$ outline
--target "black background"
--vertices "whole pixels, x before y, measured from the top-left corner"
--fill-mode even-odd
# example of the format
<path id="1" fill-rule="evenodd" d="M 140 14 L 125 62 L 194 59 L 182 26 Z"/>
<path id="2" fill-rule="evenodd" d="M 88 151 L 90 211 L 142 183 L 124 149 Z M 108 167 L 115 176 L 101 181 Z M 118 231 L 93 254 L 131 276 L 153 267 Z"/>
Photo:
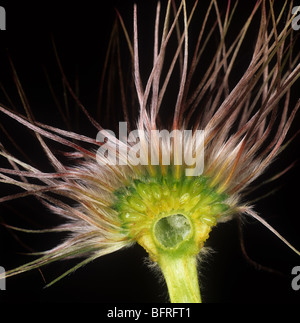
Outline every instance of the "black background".
<path id="1" fill-rule="evenodd" d="M 51 42 L 52 34 L 67 77 L 71 80 L 79 79 L 80 98 L 92 115 L 96 104 L 100 78 L 111 29 L 116 16 L 115 7 L 120 11 L 131 35 L 133 1 L 105 1 L 88 1 L 81 2 L 51 1 L 27 2 L 2 1 L 0 5 L 5 7 L 7 15 L 7 31 L 0 31 L 0 80 L 23 114 L 13 82 L 7 56 L 11 57 L 37 119 L 43 122 L 63 127 L 51 96 L 42 67 L 46 67 L 59 98 L 63 100 L 60 74 L 55 59 Z M 220 225 L 213 230 L 208 244 L 215 250 L 202 264 L 200 274 L 202 297 L 205 302 L 246 303 L 299 303 L 300 293 L 291 289 L 291 269 L 300 263 L 299 258 L 258 222 L 248 220 L 243 227 L 245 243 L 248 255 L 259 263 L 282 272 L 284 276 L 257 270 L 246 261 L 241 252 L 238 233 L 238 224 L 234 221 Z M 162 302 L 167 301 L 166 287 L 156 271 L 148 269 L 145 260 L 146 254 L 141 247 L 135 246 L 96 260 L 49 288 L 43 289 L 45 284 L 39 271 L 35 270 L 7 280 L 7 291 L 0 292 L 2 302 Z M 257 203 L 255 209 L 296 247 L 300 248 L 299 230 L 300 218 L 298 201 L 299 195 L 299 168 L 298 165 L 276 182 L 255 193 L 254 198 L 276 187 L 280 188 L 276 193 Z M 53 217 L 31 197 L 1 206 L 0 215 L 8 224 L 29 226 L 36 223 L 45 225 L 53 223 Z M 156 5 L 154 1 L 138 1 L 141 47 L 141 64 L 151 64 L 151 46 Z M 29 260 L 28 256 L 20 254 L 26 250 L 12 232 L 0 226 L 0 265 L 10 269 Z M 45 171 L 50 170 L 39 146 L 31 142 L 32 136 L 15 122 L 1 115 L 0 122 L 18 138 L 18 143 L 36 164 L 40 164 Z M 299 139 L 296 139 L 285 151 L 266 174 L 265 178 L 281 170 L 299 157 Z M 36 250 L 52 247 L 63 236 L 55 237 L 49 234 L 42 237 L 30 237 L 18 232 L 19 239 Z M 71 260 L 50 265 L 42 269 L 46 282 L 50 281 L 78 262 Z M 248 15 L 255 1 L 243 1 L 232 23 L 233 32 L 239 30 L 244 19 Z M 254 26 L 250 31 L 249 40 L 243 48 L 244 52 L 237 62 L 241 68 L 245 67 L 251 51 L 257 30 Z M 96 132 L 81 115 L 79 126 L 76 122 L 75 130 L 95 138 Z M 299 115 L 291 128 L 289 139 L 299 128 Z M 292 95 L 293 103 L 299 96 L 299 81 Z M 0 185 L 1 196 L 7 194 L 8 187 Z M 124 54 L 124 58 L 130 66 L 130 58 Z M 123 40 L 123 53 L 127 51 L 126 44 Z M 206 9 L 207 1 L 200 1 Z M 225 9 L 225 0 L 220 9 Z M 117 113 L 112 108 L 111 115 Z M 2 136 L 0 141 L 6 143 Z"/>

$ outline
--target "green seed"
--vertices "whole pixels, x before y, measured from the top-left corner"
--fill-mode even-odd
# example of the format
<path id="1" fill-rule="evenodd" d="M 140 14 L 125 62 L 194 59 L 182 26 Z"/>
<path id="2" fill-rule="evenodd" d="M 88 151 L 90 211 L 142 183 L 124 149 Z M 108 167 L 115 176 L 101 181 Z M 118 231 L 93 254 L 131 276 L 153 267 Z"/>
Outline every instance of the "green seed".
<path id="1" fill-rule="evenodd" d="M 151 185 L 151 189 L 153 197 L 157 200 L 160 200 L 161 198 L 162 193 L 159 185 L 154 183 L 152 184 Z"/>
<path id="2" fill-rule="evenodd" d="M 208 225 L 209 226 L 213 226 L 217 224 L 217 221 L 215 217 L 206 215 L 204 215 L 200 217 L 201 222 L 202 222 Z"/>
<path id="3" fill-rule="evenodd" d="M 133 209 L 137 211 L 142 212 L 146 211 L 146 209 L 147 209 L 145 205 L 141 200 L 141 199 L 135 196 L 129 196 L 127 200 L 129 204 Z"/>
<path id="4" fill-rule="evenodd" d="M 179 203 L 182 204 L 186 203 L 190 198 L 190 194 L 188 193 L 186 193 L 182 195 L 179 200 Z"/>
<path id="5" fill-rule="evenodd" d="M 144 183 L 140 183 L 138 184 L 136 189 L 138 194 L 143 198 L 147 199 L 147 200 L 151 199 L 151 190 L 149 186 Z"/>

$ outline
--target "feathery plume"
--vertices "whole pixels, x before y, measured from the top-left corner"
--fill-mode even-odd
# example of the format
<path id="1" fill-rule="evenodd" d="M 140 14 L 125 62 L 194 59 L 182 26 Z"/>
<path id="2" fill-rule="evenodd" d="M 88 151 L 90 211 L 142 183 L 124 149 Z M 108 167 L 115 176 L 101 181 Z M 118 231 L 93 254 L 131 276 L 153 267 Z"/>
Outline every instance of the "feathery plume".
<path id="1" fill-rule="evenodd" d="M 294 52 L 292 2 L 285 1 L 278 15 L 274 9 L 274 1 L 258 0 L 244 25 L 231 42 L 227 41 L 236 6 L 229 1 L 226 12 L 221 15 L 217 0 L 211 1 L 198 31 L 191 29 L 199 5 L 197 0 L 190 9 L 184 0 L 177 7 L 175 1 L 168 1 L 161 29 L 161 3 L 157 4 L 154 28 L 153 66 L 145 83 L 141 74 L 143 59 L 140 55 L 140 35 L 138 25 L 138 7 L 134 4 L 132 41 L 120 13 L 114 27 L 108 53 L 113 49 L 117 54 L 117 70 L 125 122 L 119 124 L 119 140 L 111 130 L 105 130 L 101 124 L 101 118 L 95 120 L 81 103 L 68 81 L 55 50 L 65 86 L 79 107 L 98 133 L 97 138 L 93 138 L 39 122 L 34 116 L 12 62 L 14 78 L 26 116 L 1 103 L 0 112 L 27 128 L 34 134 L 53 168 L 53 172 L 45 172 L 14 156 L 1 143 L 0 154 L 10 166 L 0 168 L 0 182 L 20 188 L 20 192 L 0 197 L 1 203 L 32 195 L 51 212 L 65 220 L 63 224 L 39 232 L 65 232 L 65 240 L 51 249 L 37 254 L 39 258 L 5 273 L 9 277 L 60 260 L 83 257 L 79 263 L 47 285 L 51 285 L 78 268 L 101 256 L 114 252 L 137 242 L 147 251 L 152 261 L 158 264 L 165 278 L 171 302 L 201 302 L 197 270 L 197 257 L 205 245 L 211 231 L 217 224 L 244 215 L 254 218 L 270 230 L 298 255 L 298 251 L 260 216 L 256 213 L 254 205 L 246 200 L 255 182 L 266 170 L 287 144 L 288 131 L 300 106 L 300 99 L 294 106 L 290 105 L 291 89 L 300 76 L 299 54 Z M 132 113 L 129 109 L 121 63 L 120 47 L 117 32 L 118 24 L 123 29 L 132 62 L 133 78 L 138 106 L 137 119 L 131 120 Z M 257 36 L 249 64 L 240 78 L 232 85 L 231 78 L 238 57 L 254 17 L 260 17 Z M 208 65 L 202 64 L 203 56 L 214 33 L 218 34 L 219 42 L 216 50 L 210 54 Z M 66 148 L 65 155 L 72 161 L 72 165 L 64 163 L 50 146 L 48 140 L 56 142 Z M 178 66 L 180 76 L 177 91 L 169 90 Z M 173 109 L 165 107 L 167 96 L 175 97 Z M 197 40 L 193 49 L 189 38 L 197 33 Z M 105 73 L 101 81 L 100 96 L 102 98 L 105 81 Z M 29 232 L 33 231 L 5 225 L 9 228 Z M 212 27 L 207 25 L 212 16 L 215 22 Z M 109 54 L 105 62 L 105 72 L 109 64 Z M 175 38 L 176 48 L 172 47 Z"/>

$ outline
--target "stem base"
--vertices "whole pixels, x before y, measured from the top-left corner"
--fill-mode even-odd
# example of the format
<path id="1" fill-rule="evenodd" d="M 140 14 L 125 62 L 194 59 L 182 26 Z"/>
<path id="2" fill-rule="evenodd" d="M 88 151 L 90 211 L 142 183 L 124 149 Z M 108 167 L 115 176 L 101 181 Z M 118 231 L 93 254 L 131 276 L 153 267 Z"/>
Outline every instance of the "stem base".
<path id="1" fill-rule="evenodd" d="M 173 303 L 201 303 L 201 299 L 199 287 L 197 268 L 197 261 L 196 256 L 192 256 L 176 257 L 174 258 L 167 255 L 161 255 L 159 259 L 158 263 L 162 271 L 167 284 L 170 300 Z"/>

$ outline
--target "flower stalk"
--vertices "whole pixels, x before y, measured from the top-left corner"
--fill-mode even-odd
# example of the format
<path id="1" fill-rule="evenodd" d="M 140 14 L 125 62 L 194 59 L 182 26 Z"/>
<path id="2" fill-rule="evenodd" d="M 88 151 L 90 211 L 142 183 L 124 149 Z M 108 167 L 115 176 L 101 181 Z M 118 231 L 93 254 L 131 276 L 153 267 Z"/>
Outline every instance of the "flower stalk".
<path id="1" fill-rule="evenodd" d="M 197 261 L 196 256 L 171 257 L 167 255 L 162 255 L 158 262 L 164 276 L 168 289 L 170 301 L 173 303 L 201 303 L 201 299 L 198 278 L 197 265 Z"/>

